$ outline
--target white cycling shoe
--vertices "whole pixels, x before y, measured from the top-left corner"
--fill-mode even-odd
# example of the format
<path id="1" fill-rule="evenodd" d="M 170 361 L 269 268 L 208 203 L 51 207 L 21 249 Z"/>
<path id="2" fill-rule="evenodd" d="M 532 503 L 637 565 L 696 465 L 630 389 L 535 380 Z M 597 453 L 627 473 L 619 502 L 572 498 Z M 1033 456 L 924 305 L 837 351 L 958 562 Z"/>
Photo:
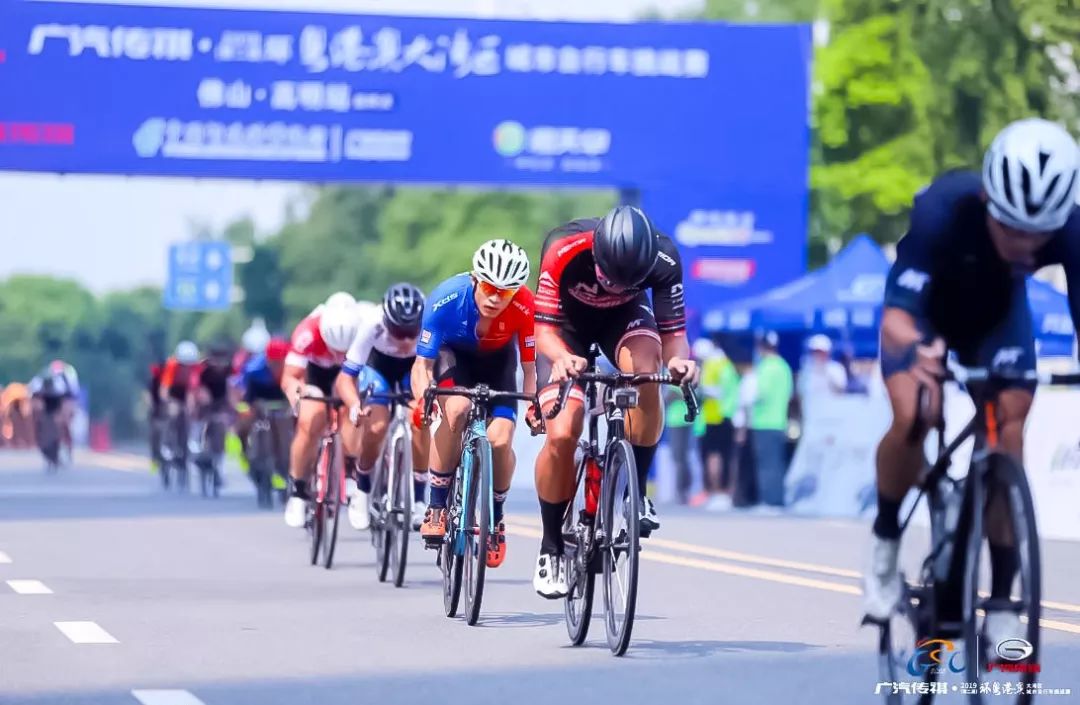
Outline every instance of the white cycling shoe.
<path id="1" fill-rule="evenodd" d="M 867 617 L 878 622 L 884 622 L 890 618 L 900 599 L 902 590 L 901 580 L 898 571 L 899 540 L 884 539 L 872 534 L 870 565 L 864 577 L 864 610 Z"/>
<path id="2" fill-rule="evenodd" d="M 987 610 L 984 626 L 984 632 L 988 645 L 987 652 L 993 660 L 997 660 L 997 654 L 998 646 L 1004 642 L 1019 639 L 1025 639 L 1026 631 L 1017 613 L 1007 610 Z"/>
<path id="3" fill-rule="evenodd" d="M 357 489 L 353 492 L 349 493 L 348 516 L 349 522 L 353 529 L 364 531 L 370 527 L 369 503 L 369 498 L 368 494 Z"/>
<path id="4" fill-rule="evenodd" d="M 292 496 L 288 500 L 285 507 L 284 518 L 286 525 L 292 528 L 303 528 L 306 520 L 306 500 L 296 496 Z"/>
<path id="5" fill-rule="evenodd" d="M 559 599 L 565 597 L 569 590 L 566 580 L 563 557 L 542 553 L 538 557 L 533 583 L 534 588 L 538 594 L 547 599 Z"/>

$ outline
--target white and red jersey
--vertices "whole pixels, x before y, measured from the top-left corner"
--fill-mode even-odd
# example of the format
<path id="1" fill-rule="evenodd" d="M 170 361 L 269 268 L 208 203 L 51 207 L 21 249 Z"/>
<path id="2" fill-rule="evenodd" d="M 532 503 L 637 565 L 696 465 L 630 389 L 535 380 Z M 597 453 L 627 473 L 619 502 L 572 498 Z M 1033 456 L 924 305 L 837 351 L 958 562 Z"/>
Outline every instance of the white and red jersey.
<path id="1" fill-rule="evenodd" d="M 294 330 L 291 339 L 291 349 L 285 360 L 286 365 L 302 368 L 306 368 L 309 363 L 324 368 L 332 368 L 341 366 L 345 358 L 345 353 L 339 353 L 328 348 L 320 333 L 321 310 L 317 308 L 314 312 L 301 321 Z"/>

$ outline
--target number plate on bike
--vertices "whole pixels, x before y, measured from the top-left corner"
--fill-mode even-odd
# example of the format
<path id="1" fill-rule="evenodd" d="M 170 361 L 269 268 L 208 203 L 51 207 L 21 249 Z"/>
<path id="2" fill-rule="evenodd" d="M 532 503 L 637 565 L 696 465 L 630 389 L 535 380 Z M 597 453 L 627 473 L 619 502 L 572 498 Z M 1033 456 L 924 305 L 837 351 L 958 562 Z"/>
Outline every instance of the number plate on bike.
<path id="1" fill-rule="evenodd" d="M 613 400 L 616 407 L 622 409 L 626 409 L 635 408 L 638 404 L 638 390 L 634 388 L 622 388 L 614 391 Z"/>

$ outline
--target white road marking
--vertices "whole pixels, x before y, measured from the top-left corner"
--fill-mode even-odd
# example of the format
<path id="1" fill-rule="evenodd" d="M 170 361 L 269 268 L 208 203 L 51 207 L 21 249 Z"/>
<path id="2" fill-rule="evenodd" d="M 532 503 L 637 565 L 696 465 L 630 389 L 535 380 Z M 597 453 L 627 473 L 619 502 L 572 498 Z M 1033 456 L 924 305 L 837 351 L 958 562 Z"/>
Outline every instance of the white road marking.
<path id="1" fill-rule="evenodd" d="M 144 705 L 205 705 L 201 700 L 188 691 L 184 690 L 172 690 L 162 689 L 160 690 L 131 690 L 132 695 Z"/>
<path id="2" fill-rule="evenodd" d="M 0 564 L 9 564 L 13 562 L 9 555 L 2 551 L 0 551 Z"/>
<path id="3" fill-rule="evenodd" d="M 63 622 L 54 622 L 55 626 L 75 644 L 109 644 L 118 643 L 118 640 L 93 621 L 65 621 Z"/>
<path id="4" fill-rule="evenodd" d="M 13 591 L 19 594 L 53 594 L 52 590 L 39 580 L 25 579 L 19 580 L 6 580 L 7 584 L 11 587 Z"/>

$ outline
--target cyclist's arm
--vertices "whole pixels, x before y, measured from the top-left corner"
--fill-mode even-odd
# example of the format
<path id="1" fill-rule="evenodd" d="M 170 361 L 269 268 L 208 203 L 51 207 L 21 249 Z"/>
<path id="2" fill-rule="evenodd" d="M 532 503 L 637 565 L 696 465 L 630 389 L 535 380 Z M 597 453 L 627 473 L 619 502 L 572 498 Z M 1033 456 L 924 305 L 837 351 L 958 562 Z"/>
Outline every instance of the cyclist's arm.
<path id="1" fill-rule="evenodd" d="M 343 367 L 335 382 L 335 390 L 338 397 L 343 403 L 345 409 L 350 409 L 361 404 L 359 393 L 357 387 L 357 376 Z"/>
<path id="2" fill-rule="evenodd" d="M 684 359 L 689 359 L 691 354 L 685 331 L 681 331 L 677 333 L 669 333 L 661 334 L 662 354 L 663 362 L 665 366 L 674 358 Z"/>
<path id="3" fill-rule="evenodd" d="M 435 359 L 424 357 L 418 355 L 415 360 L 411 373 L 411 384 L 413 396 L 417 401 L 422 400 L 426 390 L 431 384 L 434 379 L 434 373 Z"/>
<path id="4" fill-rule="evenodd" d="M 556 326 L 538 323 L 535 327 L 535 331 L 536 347 L 538 352 L 551 360 L 556 360 L 562 357 L 573 353 L 562 339 Z"/>
<path id="5" fill-rule="evenodd" d="M 1062 264 L 1066 276 L 1067 292 L 1070 315 L 1074 326 L 1074 332 L 1080 331 L 1080 241 L 1080 216 L 1075 211 L 1073 215 L 1067 222 L 1065 226 L 1045 248 L 1046 256 L 1040 260 L 1040 266 L 1050 264 Z"/>
<path id="6" fill-rule="evenodd" d="M 686 335 L 686 322 L 683 273 L 680 254 L 676 245 L 666 236 L 660 236 L 660 249 L 656 265 L 648 281 L 652 291 L 652 300 L 657 329 L 661 338 L 663 363 L 666 367 L 673 358 L 690 359 L 690 350 Z"/>

